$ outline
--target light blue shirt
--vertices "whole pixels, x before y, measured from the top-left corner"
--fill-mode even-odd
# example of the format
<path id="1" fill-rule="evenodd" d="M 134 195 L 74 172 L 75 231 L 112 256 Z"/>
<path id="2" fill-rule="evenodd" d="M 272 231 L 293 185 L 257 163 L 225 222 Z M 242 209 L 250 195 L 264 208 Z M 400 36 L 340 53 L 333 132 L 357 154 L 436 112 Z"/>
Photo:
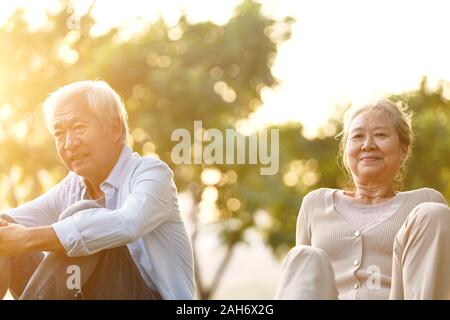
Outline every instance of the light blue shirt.
<path id="1" fill-rule="evenodd" d="M 14 218 L 17 223 L 30 227 L 52 225 L 68 256 L 72 257 L 90 255 L 105 249 L 126 245 L 143 278 L 149 287 L 158 290 L 163 299 L 194 299 L 195 293 L 192 247 L 178 208 L 177 193 L 172 171 L 164 162 L 150 157 L 141 157 L 125 145 L 117 162 L 107 178 L 100 186 L 105 195 L 105 208 L 94 208 L 81 211 L 58 222 L 59 214 L 69 206 L 78 201 L 86 198 L 87 189 L 83 178 L 72 171 L 57 185 L 41 196 L 17 208 L 4 212 Z"/>

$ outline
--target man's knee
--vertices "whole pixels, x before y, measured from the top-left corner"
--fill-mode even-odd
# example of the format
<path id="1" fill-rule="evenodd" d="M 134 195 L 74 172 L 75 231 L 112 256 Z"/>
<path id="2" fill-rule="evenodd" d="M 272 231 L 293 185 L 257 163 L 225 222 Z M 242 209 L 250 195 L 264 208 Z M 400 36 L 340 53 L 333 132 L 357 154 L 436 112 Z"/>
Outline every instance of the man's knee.
<path id="1" fill-rule="evenodd" d="M 101 207 L 96 201 L 92 200 L 83 200 L 76 202 L 65 209 L 60 215 L 58 220 L 60 221 L 63 220 L 68 217 L 73 215 L 78 212 L 83 210 L 95 208 L 101 208 Z"/>

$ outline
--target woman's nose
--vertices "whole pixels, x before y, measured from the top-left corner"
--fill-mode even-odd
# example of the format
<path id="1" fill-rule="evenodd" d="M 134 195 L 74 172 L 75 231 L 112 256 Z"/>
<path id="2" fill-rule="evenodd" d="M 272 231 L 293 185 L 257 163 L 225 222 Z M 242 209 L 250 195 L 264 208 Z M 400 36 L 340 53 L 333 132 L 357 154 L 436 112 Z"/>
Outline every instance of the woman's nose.
<path id="1" fill-rule="evenodd" d="M 372 150 L 376 148 L 376 146 L 372 137 L 367 137 L 364 141 L 362 146 L 362 150 Z"/>

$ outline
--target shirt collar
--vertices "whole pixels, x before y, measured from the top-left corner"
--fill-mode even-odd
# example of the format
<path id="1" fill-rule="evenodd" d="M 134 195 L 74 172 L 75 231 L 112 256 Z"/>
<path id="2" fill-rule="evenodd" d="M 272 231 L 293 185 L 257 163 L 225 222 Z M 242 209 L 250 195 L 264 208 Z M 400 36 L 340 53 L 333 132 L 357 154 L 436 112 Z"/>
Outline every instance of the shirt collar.
<path id="1" fill-rule="evenodd" d="M 112 186 L 116 189 L 119 189 L 124 176 L 126 172 L 126 167 L 128 162 L 132 157 L 132 150 L 128 145 L 124 145 L 117 161 L 113 168 L 106 179 L 100 184 L 102 185 L 106 183 Z M 84 190 L 86 187 L 85 179 L 82 176 L 80 182 Z"/>
<path id="2" fill-rule="evenodd" d="M 127 145 L 124 145 L 122 149 L 121 153 L 115 165 L 111 171 L 107 178 L 103 183 L 107 183 L 113 186 L 114 188 L 119 189 L 124 176 L 126 172 L 126 167 L 128 162 L 131 158 L 132 156 L 132 152 L 131 148 Z"/>

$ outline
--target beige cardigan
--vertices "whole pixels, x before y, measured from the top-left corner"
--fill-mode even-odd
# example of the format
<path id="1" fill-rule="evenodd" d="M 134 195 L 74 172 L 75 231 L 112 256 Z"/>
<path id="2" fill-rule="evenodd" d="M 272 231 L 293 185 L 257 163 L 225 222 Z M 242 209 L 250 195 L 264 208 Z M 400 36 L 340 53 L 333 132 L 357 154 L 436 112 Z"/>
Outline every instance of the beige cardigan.
<path id="1" fill-rule="evenodd" d="M 397 193 L 393 202 L 388 211 L 358 231 L 346 221 L 344 217 L 335 211 L 333 201 L 333 193 L 338 190 L 322 188 L 311 192 L 304 197 L 297 222 L 296 245 L 310 245 L 324 250 L 329 256 L 335 273 L 336 285 L 339 292 L 339 299 L 388 299 L 391 285 L 391 275 L 394 237 L 413 208 L 422 202 L 432 202 L 447 203 L 442 194 L 435 190 L 427 188 Z M 374 287 L 374 277 L 378 277 L 380 287 Z"/>

